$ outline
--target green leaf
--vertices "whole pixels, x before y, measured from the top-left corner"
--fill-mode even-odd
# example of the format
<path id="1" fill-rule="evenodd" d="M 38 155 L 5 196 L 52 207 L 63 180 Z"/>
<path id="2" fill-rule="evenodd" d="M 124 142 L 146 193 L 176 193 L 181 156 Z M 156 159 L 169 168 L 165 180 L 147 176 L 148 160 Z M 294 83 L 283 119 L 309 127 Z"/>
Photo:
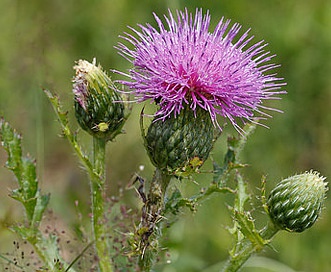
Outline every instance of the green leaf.
<path id="1" fill-rule="evenodd" d="M 44 92 L 50 101 L 57 116 L 60 124 L 62 128 L 62 131 L 64 135 L 68 140 L 71 145 L 75 151 L 77 155 L 83 164 L 85 168 L 89 173 L 90 176 L 94 176 L 98 177 L 98 173 L 95 173 L 94 170 L 93 165 L 87 156 L 85 155 L 77 141 L 77 136 L 76 134 L 71 132 L 67 115 L 67 112 L 63 110 L 58 97 L 54 95 L 48 90 L 44 90 Z"/>
<path id="2" fill-rule="evenodd" d="M 10 127 L 9 123 L 4 121 L 4 119 L 0 119 L 0 133 L 2 144 L 8 155 L 7 161 L 6 163 L 6 167 L 12 171 L 13 171 L 18 180 L 20 180 L 22 159 L 21 161 L 22 154 L 21 143 L 21 136 L 14 130 Z"/>
<path id="3" fill-rule="evenodd" d="M 23 157 L 22 160 L 22 172 L 21 179 L 22 177 L 20 184 L 22 195 L 24 202 L 22 202 L 25 207 L 28 219 L 31 222 L 34 212 L 37 200 L 36 198 L 36 194 L 38 189 L 38 183 L 36 175 L 36 167 L 35 162 L 30 159 L 31 158 Z"/>
<path id="4" fill-rule="evenodd" d="M 34 210 L 36 203 L 36 198 L 33 198 L 27 199 L 24 194 L 21 187 L 17 189 L 14 189 L 9 196 L 18 201 L 22 203 L 25 209 L 26 214 L 28 222 L 28 224 L 30 224 L 33 217 Z"/>
<path id="5" fill-rule="evenodd" d="M 191 211 L 195 211 L 195 207 L 194 202 L 186 198 L 183 198 L 182 195 L 178 189 L 176 188 L 174 192 L 171 195 L 166 201 L 165 208 L 165 213 L 171 213 L 175 215 L 179 213 L 181 207 L 188 207 Z"/>
<path id="6" fill-rule="evenodd" d="M 14 199 L 22 203 L 24 207 L 28 223 L 29 226 L 37 228 L 39 224 L 35 225 L 36 221 L 39 223 L 43 213 L 47 207 L 49 196 L 46 197 L 39 194 L 38 183 L 36 171 L 36 163 L 34 159 L 28 156 L 22 156 L 21 136 L 3 119 L 0 119 L 0 137 L 5 150 L 8 155 L 6 166 L 15 174 L 18 184 L 18 188 L 13 190 L 10 195 Z"/>
<path id="7" fill-rule="evenodd" d="M 235 202 L 235 209 L 241 212 L 244 211 L 244 206 L 245 204 L 250 198 L 249 194 L 245 191 L 247 191 L 247 185 L 244 181 L 241 175 L 240 175 L 238 171 L 236 174 L 237 188 L 237 192 Z"/>
<path id="8" fill-rule="evenodd" d="M 40 223 L 42 219 L 43 214 L 47 207 L 50 199 L 50 194 L 44 195 L 39 195 L 39 191 L 38 194 L 37 201 L 35 207 L 31 224 L 31 226 L 35 226 L 35 227 L 39 226 Z"/>
<path id="9" fill-rule="evenodd" d="M 20 185 L 23 191 L 26 198 L 27 199 L 34 198 L 38 189 L 38 184 L 36 172 L 36 163 L 31 158 L 27 157 L 23 157 L 22 160 L 22 172 L 21 183 Z"/>
<path id="10" fill-rule="evenodd" d="M 67 126 L 68 124 L 67 112 L 62 110 L 62 107 L 60 103 L 59 98 L 55 95 L 54 95 L 48 90 L 44 90 L 44 92 L 50 101 L 55 111 L 56 112 L 60 122 L 63 127 Z"/>
<path id="11" fill-rule="evenodd" d="M 241 212 L 235 209 L 233 209 L 233 214 L 235 219 L 239 226 L 240 231 L 241 231 L 246 238 L 249 239 L 252 244 L 258 247 L 263 247 L 266 243 L 267 245 L 268 241 L 266 241 L 261 237 L 260 233 L 261 232 L 257 230 L 255 226 L 254 221 L 249 212 Z"/>
<path id="12" fill-rule="evenodd" d="M 37 243 L 38 239 L 38 235 L 39 231 L 35 229 L 32 229 L 28 227 L 21 225 L 15 225 L 17 226 L 12 226 L 10 229 L 16 233 L 24 240 L 28 241 L 32 244 L 33 244 Z"/>

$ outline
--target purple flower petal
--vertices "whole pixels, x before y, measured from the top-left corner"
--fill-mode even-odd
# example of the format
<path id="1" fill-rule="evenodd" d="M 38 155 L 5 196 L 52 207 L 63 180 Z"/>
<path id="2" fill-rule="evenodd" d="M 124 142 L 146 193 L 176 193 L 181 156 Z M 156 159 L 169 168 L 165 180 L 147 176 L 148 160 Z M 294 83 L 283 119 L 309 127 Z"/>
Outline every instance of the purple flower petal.
<path id="1" fill-rule="evenodd" d="M 268 117 L 262 110 L 266 109 L 271 110 L 275 109 L 263 107 L 262 102 L 267 99 L 276 99 L 277 95 L 287 93 L 279 89 L 286 84 L 281 82 L 283 78 L 277 78 L 275 74 L 269 74 L 270 71 L 279 66 L 269 62 L 274 56 L 264 50 L 266 44 L 262 41 L 249 46 L 253 36 L 249 36 L 249 30 L 235 40 L 241 28 L 240 24 L 235 24 L 230 28 L 230 20 L 221 19 L 213 32 L 209 32 L 210 20 L 209 12 L 203 14 L 202 10 L 197 9 L 194 16 L 185 9 L 185 11 L 176 11 L 176 19 L 170 11 L 168 16 L 164 16 L 165 23 L 154 13 L 158 28 L 148 25 L 139 25 L 140 31 L 130 28 L 134 34 L 125 33 L 122 38 L 133 45 L 135 49 L 131 49 L 123 43 L 119 43 L 118 47 L 119 53 L 133 64 L 133 68 L 129 72 L 129 80 L 122 80 L 121 83 L 129 87 L 139 102 L 152 99 L 160 106 L 155 115 L 163 119 L 167 118 L 172 115 L 176 117 L 187 103 L 194 112 L 198 106 L 208 111 L 214 123 L 220 127 L 217 122 L 217 116 L 220 115 L 230 120 L 236 129 L 241 130 L 236 121 L 237 118 L 252 121 L 255 111 L 263 116 Z"/>

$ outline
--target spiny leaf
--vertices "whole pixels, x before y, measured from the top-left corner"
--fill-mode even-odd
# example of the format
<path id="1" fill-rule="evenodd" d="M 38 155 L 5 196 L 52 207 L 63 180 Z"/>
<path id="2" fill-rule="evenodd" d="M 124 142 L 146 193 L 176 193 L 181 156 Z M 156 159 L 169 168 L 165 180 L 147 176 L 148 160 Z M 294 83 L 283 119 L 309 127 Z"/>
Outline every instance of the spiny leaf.
<path id="1" fill-rule="evenodd" d="M 196 195 L 190 198 L 191 201 L 198 202 L 203 200 L 214 193 L 234 193 L 234 191 L 228 187 L 219 187 L 219 185 L 215 183 L 211 183 L 207 188 L 202 188 L 202 189 L 199 194 Z"/>
<path id="2" fill-rule="evenodd" d="M 36 170 L 36 164 L 34 160 L 29 157 L 23 157 L 22 160 L 22 177 L 20 185 L 23 191 L 25 196 L 29 199 L 35 196 L 38 189 L 38 184 Z"/>
<path id="3" fill-rule="evenodd" d="M 183 198 L 179 190 L 177 188 L 168 199 L 167 199 L 165 207 L 165 213 L 167 213 L 169 212 L 175 215 L 179 213 L 181 207 L 188 207 L 191 211 L 195 211 L 195 203 L 192 201 L 186 198 Z"/>
<path id="4" fill-rule="evenodd" d="M 19 135 L 16 131 L 11 128 L 8 122 L 5 122 L 3 118 L 1 118 L 0 121 L 0 133 L 2 144 L 4 148 L 8 155 L 6 166 L 9 169 L 14 172 L 15 175 L 20 182 L 21 179 L 20 177 L 21 173 L 21 166 L 22 162 L 21 158 L 22 156 L 21 141 L 21 135 Z"/>
<path id="5" fill-rule="evenodd" d="M 256 229 L 253 218 L 251 217 L 250 213 L 246 212 L 241 212 L 235 209 L 233 209 L 233 214 L 235 219 L 239 226 L 240 230 L 246 238 L 250 240 L 252 244 L 253 244 L 258 247 L 263 247 L 266 243 L 267 245 L 268 241 L 264 240 L 261 236 L 259 231 Z"/>
<path id="6" fill-rule="evenodd" d="M 50 194 L 44 195 L 39 195 L 39 191 L 38 190 L 38 195 L 32 220 L 31 225 L 37 227 L 40 223 L 42 219 L 42 217 L 46 209 L 50 199 Z"/>
<path id="7" fill-rule="evenodd" d="M 182 195 L 178 189 L 175 190 L 172 194 L 167 200 L 165 206 L 165 213 L 179 214 L 180 208 L 185 207 L 189 208 L 192 212 L 196 212 L 197 208 L 197 205 L 202 201 L 206 199 L 211 195 L 214 193 L 233 193 L 235 192 L 228 187 L 218 187 L 218 185 L 214 183 L 211 183 L 207 188 L 203 188 L 199 193 L 189 198 L 183 198 Z"/>
<path id="8" fill-rule="evenodd" d="M 58 96 L 54 95 L 48 90 L 44 90 L 44 91 L 46 95 L 50 101 L 55 111 L 56 112 L 62 126 L 65 127 L 68 125 L 67 111 L 63 111 L 63 110 L 59 100 Z"/>
<path id="9" fill-rule="evenodd" d="M 85 155 L 77 141 L 77 136 L 76 134 L 71 132 L 67 115 L 67 112 L 63 111 L 63 110 L 58 97 L 54 95 L 48 90 L 43 90 L 50 101 L 57 116 L 60 124 L 62 128 L 63 133 L 69 141 L 79 158 L 91 176 L 95 176 L 98 177 L 98 173 L 96 173 L 93 169 L 92 163 L 91 162 L 87 156 Z"/>
<path id="10" fill-rule="evenodd" d="M 236 173 L 237 189 L 235 203 L 235 209 L 241 212 L 242 211 L 244 211 L 244 207 L 245 203 L 250 199 L 249 194 L 245 191 L 247 191 L 247 186 L 239 172 Z"/>
<path id="11" fill-rule="evenodd" d="M 45 198 L 38 193 L 38 183 L 36 171 L 36 165 L 35 160 L 28 156 L 22 156 L 21 137 L 8 123 L 1 119 L 0 122 L 0 134 L 3 146 L 8 155 L 7 166 L 15 175 L 17 179 L 19 187 L 11 192 L 10 196 L 14 199 L 22 203 L 25 209 L 28 222 L 30 226 L 35 216 L 42 218 L 42 213 L 46 208 L 48 202 L 42 201 L 38 198 Z M 38 207 L 36 207 L 37 203 L 43 203 Z M 35 215 L 37 209 L 39 214 Z"/>

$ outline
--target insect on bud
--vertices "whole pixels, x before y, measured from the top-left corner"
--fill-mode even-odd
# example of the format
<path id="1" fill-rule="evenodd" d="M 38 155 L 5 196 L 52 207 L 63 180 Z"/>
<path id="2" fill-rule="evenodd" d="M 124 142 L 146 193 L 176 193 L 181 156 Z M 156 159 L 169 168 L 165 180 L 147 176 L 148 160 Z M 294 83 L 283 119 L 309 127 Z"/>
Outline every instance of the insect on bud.
<path id="1" fill-rule="evenodd" d="M 208 157 L 214 142 L 214 127 L 212 121 L 208 112 L 202 109 L 197 109 L 195 114 L 187 105 L 176 118 L 172 116 L 164 120 L 155 118 L 149 126 L 146 136 L 142 127 L 145 144 L 145 147 L 152 162 L 156 167 L 163 171 L 173 174 L 182 174 L 194 171 L 202 165 Z"/>
<path id="2" fill-rule="evenodd" d="M 327 189 L 327 183 L 324 181 L 326 177 L 323 177 L 317 172 L 310 171 L 305 173 L 293 176 L 283 180 L 272 190 L 268 199 L 267 204 L 270 218 L 279 229 L 295 232 L 301 232 L 311 227 L 315 222 L 320 214 Z"/>
<path id="3" fill-rule="evenodd" d="M 75 96 L 74 102 L 75 108 L 75 115 L 80 126 L 91 135 L 98 138 L 102 138 L 108 141 L 114 139 L 114 137 L 120 133 L 125 121 L 124 110 L 124 105 L 120 96 L 116 91 L 116 87 L 115 86 L 107 74 L 103 71 L 101 66 L 96 66 L 96 60 L 94 59 L 92 64 L 85 60 L 79 60 L 74 68 L 76 71 L 76 75 L 73 81 L 73 92 Z"/>

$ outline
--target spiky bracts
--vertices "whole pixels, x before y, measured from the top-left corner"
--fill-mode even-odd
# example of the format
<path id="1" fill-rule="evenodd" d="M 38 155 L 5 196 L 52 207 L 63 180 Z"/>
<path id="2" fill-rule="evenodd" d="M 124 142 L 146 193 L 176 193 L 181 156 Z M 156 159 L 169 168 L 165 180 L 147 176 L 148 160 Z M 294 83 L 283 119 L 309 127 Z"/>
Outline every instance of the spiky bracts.
<path id="1" fill-rule="evenodd" d="M 275 225 L 280 229 L 296 232 L 301 232 L 311 227 L 317 219 L 321 211 L 327 189 L 327 183 L 324 182 L 325 178 L 319 175 L 321 174 L 311 171 L 305 173 L 293 176 L 283 180 L 271 191 L 267 204 L 270 217 Z"/>
<path id="2" fill-rule="evenodd" d="M 202 165 L 208 157 L 214 142 L 214 130 L 212 122 L 207 111 L 197 108 L 196 114 L 187 107 L 180 112 L 180 113 L 176 118 L 172 117 L 165 120 L 155 119 L 150 125 L 146 135 L 143 135 L 147 152 L 153 164 L 159 169 L 166 172 L 176 174 L 187 172 L 194 171 Z M 145 134 L 144 129 L 142 134 Z"/>
<path id="3" fill-rule="evenodd" d="M 114 84 L 106 73 L 103 71 L 101 66 L 96 66 L 95 59 L 92 64 L 85 60 L 79 60 L 74 68 L 76 71 L 76 75 L 73 81 L 73 92 L 75 96 L 75 113 L 77 120 L 81 127 L 93 136 L 98 138 L 102 138 L 107 141 L 113 139 L 116 135 L 120 133 L 125 120 L 124 111 L 124 105 L 120 96 L 117 92 Z"/>

